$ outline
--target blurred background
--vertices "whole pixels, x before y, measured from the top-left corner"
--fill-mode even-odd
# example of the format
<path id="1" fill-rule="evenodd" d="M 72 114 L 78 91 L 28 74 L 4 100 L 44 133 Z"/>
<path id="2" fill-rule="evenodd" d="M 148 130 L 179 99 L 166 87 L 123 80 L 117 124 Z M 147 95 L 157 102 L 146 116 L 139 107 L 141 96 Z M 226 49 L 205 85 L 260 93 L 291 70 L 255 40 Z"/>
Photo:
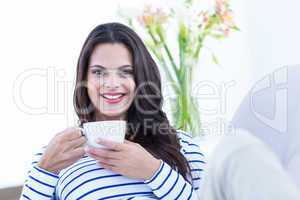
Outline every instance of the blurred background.
<path id="1" fill-rule="evenodd" d="M 166 6 L 171 1 L 163 0 L 158 1 L 134 0 L 123 1 L 119 0 L 61 1 L 35 1 L 31 0 L 23 1 L 12 0 L 0 3 L 0 51 L 1 89 L 2 93 L 1 104 L 2 115 L 0 116 L 2 124 L 0 144 L 1 161 L 0 170 L 0 199 L 6 199 L 15 198 L 12 194 L 16 193 L 13 187 L 22 185 L 32 156 L 37 149 L 46 144 L 58 132 L 77 123 L 73 110 L 72 99 L 76 65 L 80 50 L 87 35 L 95 26 L 101 23 L 117 21 L 123 22 L 118 13 L 120 8 L 128 13 L 133 13 L 145 5 L 149 4 Z M 200 104 L 201 122 L 207 128 L 209 133 L 221 136 L 223 125 L 230 120 L 241 101 L 254 83 L 278 67 L 300 63 L 300 39 L 299 12 L 300 2 L 294 0 L 262 1 L 230 0 L 230 4 L 234 14 L 234 20 L 240 30 L 232 33 L 226 40 L 218 41 L 207 41 L 207 46 L 201 53 L 199 65 L 197 69 L 197 81 L 211 84 L 218 88 L 219 93 L 213 98 L 207 98 Z M 211 61 L 211 49 L 218 58 L 218 64 Z M 208 145 L 203 148 L 207 151 L 211 151 L 212 147 Z"/>

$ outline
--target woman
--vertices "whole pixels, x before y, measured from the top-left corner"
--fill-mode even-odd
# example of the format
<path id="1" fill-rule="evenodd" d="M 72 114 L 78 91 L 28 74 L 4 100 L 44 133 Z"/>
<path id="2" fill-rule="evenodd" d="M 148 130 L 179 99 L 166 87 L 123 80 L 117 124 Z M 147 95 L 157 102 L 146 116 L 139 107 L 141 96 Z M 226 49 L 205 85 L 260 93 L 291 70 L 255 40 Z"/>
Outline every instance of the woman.
<path id="1" fill-rule="evenodd" d="M 97 148 L 83 148 L 86 140 L 77 128 L 69 128 L 56 135 L 42 152 L 37 153 L 32 168 L 25 183 L 21 199 L 123 199 L 136 199 L 140 198 L 161 199 L 197 199 L 196 192 L 199 188 L 203 163 L 203 155 L 187 133 L 174 130 L 170 125 L 166 115 L 162 110 L 161 80 L 158 68 L 139 36 L 132 30 L 126 26 L 118 23 L 110 23 L 97 26 L 89 35 L 84 44 L 78 62 L 76 84 L 74 95 L 74 106 L 81 125 L 86 122 L 106 120 L 126 120 L 128 124 L 125 143 L 120 144 L 102 140 L 97 142 L 102 145 L 107 146 L 109 150 Z"/>

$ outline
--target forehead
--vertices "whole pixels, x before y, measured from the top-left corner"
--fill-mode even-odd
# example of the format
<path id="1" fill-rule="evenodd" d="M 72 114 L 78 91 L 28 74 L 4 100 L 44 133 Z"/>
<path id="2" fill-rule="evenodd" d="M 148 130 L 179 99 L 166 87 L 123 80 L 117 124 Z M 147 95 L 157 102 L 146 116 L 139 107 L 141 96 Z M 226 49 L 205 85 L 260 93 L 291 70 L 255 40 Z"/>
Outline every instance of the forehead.
<path id="1" fill-rule="evenodd" d="M 98 65 L 105 66 L 103 67 L 110 68 L 115 68 L 124 65 L 132 65 L 132 57 L 131 53 L 124 44 L 120 43 L 103 43 L 105 44 L 100 44 L 96 45 L 90 57 L 89 62 L 89 66 Z"/>

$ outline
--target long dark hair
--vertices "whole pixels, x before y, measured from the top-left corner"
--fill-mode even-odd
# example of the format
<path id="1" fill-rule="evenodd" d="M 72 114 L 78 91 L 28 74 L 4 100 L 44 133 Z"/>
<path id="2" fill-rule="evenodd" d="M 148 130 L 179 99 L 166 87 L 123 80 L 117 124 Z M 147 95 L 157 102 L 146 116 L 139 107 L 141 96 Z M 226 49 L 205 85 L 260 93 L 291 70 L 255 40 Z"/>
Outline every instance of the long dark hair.
<path id="1" fill-rule="evenodd" d="M 77 74 L 74 95 L 74 107 L 79 119 L 80 127 L 84 122 L 95 121 L 94 109 L 87 92 L 86 82 L 89 59 L 96 45 L 102 43 L 121 43 L 125 45 L 131 53 L 133 62 L 134 80 L 136 85 L 135 96 L 134 100 L 127 113 L 127 129 L 126 138 L 141 145 L 157 158 L 162 160 L 169 164 L 172 168 L 177 170 L 181 174 L 188 180 L 188 175 L 190 175 L 190 167 L 187 161 L 180 151 L 180 144 L 174 128 L 170 124 L 165 113 L 162 109 L 163 97 L 161 91 L 161 77 L 157 66 L 141 39 L 131 28 L 119 23 L 106 23 L 98 26 L 89 34 L 84 44 L 79 57 L 77 68 Z"/>

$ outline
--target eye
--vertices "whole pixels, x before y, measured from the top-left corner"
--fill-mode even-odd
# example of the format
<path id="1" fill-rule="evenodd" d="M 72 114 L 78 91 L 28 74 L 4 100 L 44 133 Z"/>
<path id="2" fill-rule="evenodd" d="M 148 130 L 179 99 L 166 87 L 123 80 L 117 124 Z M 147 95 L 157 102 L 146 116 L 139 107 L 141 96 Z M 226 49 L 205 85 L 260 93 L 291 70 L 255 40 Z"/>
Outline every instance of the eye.
<path id="1" fill-rule="evenodd" d="M 92 74 L 100 75 L 104 75 L 106 73 L 102 70 L 98 69 L 94 69 L 93 71 L 92 69 Z"/>
<path id="2" fill-rule="evenodd" d="M 121 70 L 121 74 L 128 75 L 133 75 L 133 70 L 131 69 L 123 69 L 125 70 Z"/>

